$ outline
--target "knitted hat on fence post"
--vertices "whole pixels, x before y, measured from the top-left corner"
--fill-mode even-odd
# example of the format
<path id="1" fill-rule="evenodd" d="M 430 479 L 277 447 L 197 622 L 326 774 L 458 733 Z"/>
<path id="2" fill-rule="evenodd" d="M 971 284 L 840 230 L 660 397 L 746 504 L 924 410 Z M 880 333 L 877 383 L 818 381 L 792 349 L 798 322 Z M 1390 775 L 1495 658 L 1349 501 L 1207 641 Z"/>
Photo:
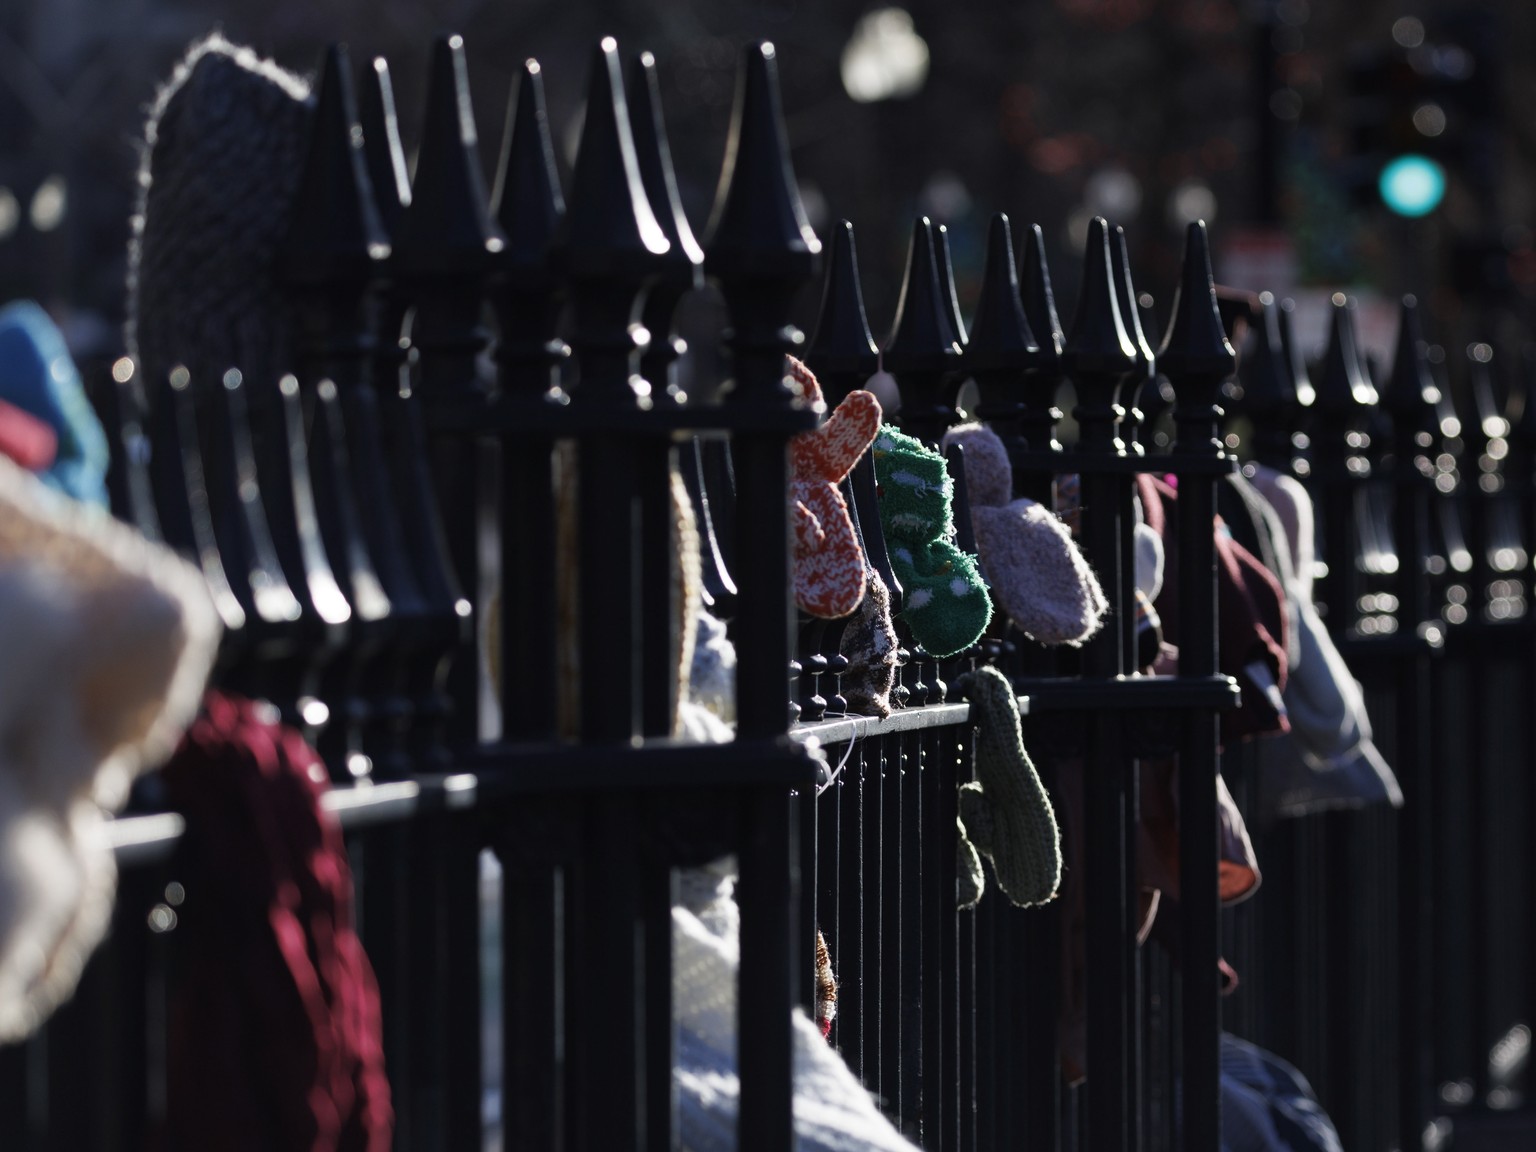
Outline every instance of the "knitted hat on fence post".
<path id="1" fill-rule="evenodd" d="M 299 78 L 214 34 L 194 44 L 155 98 L 147 123 L 138 177 L 140 189 L 129 248 L 127 346 L 149 380 L 159 379 L 177 364 L 185 364 L 197 379 L 218 378 L 233 365 L 250 380 L 271 381 L 286 367 L 287 334 L 275 264 L 302 173 L 311 107 L 307 85 Z"/>

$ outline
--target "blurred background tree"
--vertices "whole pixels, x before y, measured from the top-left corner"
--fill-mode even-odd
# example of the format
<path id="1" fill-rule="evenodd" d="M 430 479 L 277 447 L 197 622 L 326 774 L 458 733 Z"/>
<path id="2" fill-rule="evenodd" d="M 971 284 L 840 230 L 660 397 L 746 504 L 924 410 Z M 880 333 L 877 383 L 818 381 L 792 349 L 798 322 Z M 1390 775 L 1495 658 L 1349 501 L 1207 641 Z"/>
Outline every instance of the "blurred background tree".
<path id="1" fill-rule="evenodd" d="M 1368 295 L 1418 290 L 1451 326 L 1491 309 L 1505 320 L 1528 321 L 1536 285 L 1536 251 L 1530 226 L 1536 161 L 1536 73 L 1514 65 L 1536 44 L 1536 4 L 1447 0 L 1313 4 L 1306 0 L 1031 0 L 1008 4 L 903 0 L 900 8 L 858 0 L 346 0 L 307 4 L 251 0 L 10 0 L 0 11 L 0 298 L 35 296 L 56 313 L 82 356 L 111 356 L 120 348 L 124 256 L 143 108 L 188 41 L 214 27 L 301 73 L 313 68 L 326 41 L 347 40 L 357 61 L 383 53 L 392 65 L 408 149 L 414 142 L 429 36 L 447 28 L 465 34 L 486 172 L 492 172 L 513 72 L 527 55 L 542 61 L 561 162 L 570 167 L 591 43 L 602 33 L 656 53 L 683 200 L 698 231 L 705 225 L 722 154 L 739 46 L 756 37 L 776 41 L 795 168 L 815 227 L 846 217 L 856 224 L 872 326 L 883 337 L 893 310 L 912 215 L 924 211 L 949 225 L 962 306 L 975 298 L 986 220 L 994 210 L 1045 227 L 1062 307 L 1070 313 L 1079 247 L 1092 214 L 1127 225 L 1139 286 L 1162 308 L 1175 273 L 1181 224 L 1197 216 L 1212 221 L 1221 276 L 1239 287 L 1305 294 L 1343 287 Z M 1402 215 L 1382 199 L 1381 169 L 1401 156 L 1422 157 L 1403 193 L 1421 196 L 1443 174 L 1444 193 L 1420 215 Z"/>

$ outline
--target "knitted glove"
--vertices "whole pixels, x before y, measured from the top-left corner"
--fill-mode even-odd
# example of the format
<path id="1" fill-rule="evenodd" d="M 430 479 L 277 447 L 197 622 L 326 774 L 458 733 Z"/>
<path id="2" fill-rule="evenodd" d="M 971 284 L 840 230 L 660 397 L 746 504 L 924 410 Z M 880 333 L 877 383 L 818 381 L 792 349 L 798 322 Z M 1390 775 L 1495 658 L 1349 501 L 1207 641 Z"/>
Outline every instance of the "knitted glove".
<path id="1" fill-rule="evenodd" d="M 836 619 L 852 613 L 864 598 L 866 562 L 845 502 L 837 486 L 869 446 L 880 426 L 881 408 L 873 393 L 853 390 L 819 428 L 796 435 L 790 442 L 793 468 L 790 491 L 795 532 L 794 578 L 796 601 L 801 609 L 813 617 Z M 799 383 L 806 401 L 819 403 L 823 397 L 814 375 L 796 359 L 787 360 L 790 375 Z"/>
<path id="2" fill-rule="evenodd" d="M 942 442 L 945 448 L 955 443 L 963 445 L 973 527 L 981 569 L 1002 610 L 1023 632 L 1042 643 L 1077 646 L 1097 631 L 1109 607 L 1103 591 L 1064 523 L 1040 504 L 1026 498 L 1011 500 L 1012 474 L 1005 447 L 993 431 L 975 423 L 949 429 Z"/>
<path id="3" fill-rule="evenodd" d="M 904 590 L 900 613 L 907 622 L 914 640 L 936 658 L 948 657 L 973 645 L 991 620 L 992 607 L 974 557 L 953 546 L 952 484 L 943 457 L 925 447 L 920 441 L 884 425 L 873 446 L 881 522 L 894 574 Z"/>
<path id="4" fill-rule="evenodd" d="M 866 593 L 857 613 L 844 630 L 840 647 L 841 654 L 849 660 L 849 666 L 840 679 L 841 691 L 851 713 L 887 717 L 891 711 L 889 695 L 894 682 L 898 643 L 891 615 L 890 594 L 877 571 L 873 567 L 866 569 Z"/>
<path id="5" fill-rule="evenodd" d="M 980 852 L 990 858 L 999 886 L 1014 904 L 1025 907 L 1047 902 L 1056 896 L 1062 873 L 1060 837 L 1053 807 L 1026 752 L 1022 738 L 1017 701 L 1008 679 L 994 667 L 984 666 L 959 678 L 955 685 L 971 700 L 971 718 L 978 728 L 975 758 L 977 781 L 961 786 L 960 805 L 964 827 Z"/>

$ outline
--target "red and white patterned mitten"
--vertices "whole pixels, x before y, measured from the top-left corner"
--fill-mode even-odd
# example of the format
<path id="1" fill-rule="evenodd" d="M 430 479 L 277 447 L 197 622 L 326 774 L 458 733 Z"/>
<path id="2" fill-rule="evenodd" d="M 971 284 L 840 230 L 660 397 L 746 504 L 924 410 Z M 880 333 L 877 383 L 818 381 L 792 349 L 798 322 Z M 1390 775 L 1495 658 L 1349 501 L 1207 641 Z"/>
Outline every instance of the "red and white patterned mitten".
<path id="1" fill-rule="evenodd" d="M 850 392 L 819 428 L 795 435 L 791 442 L 792 470 L 790 493 L 795 532 L 794 579 L 796 602 L 808 615 L 826 619 L 838 619 L 855 611 L 865 595 L 865 558 L 844 500 L 837 486 L 873 441 L 881 425 L 882 411 L 876 396 L 864 390 Z M 799 384 L 807 401 L 821 401 L 821 390 L 813 374 L 798 360 L 788 357 L 789 373 Z"/>

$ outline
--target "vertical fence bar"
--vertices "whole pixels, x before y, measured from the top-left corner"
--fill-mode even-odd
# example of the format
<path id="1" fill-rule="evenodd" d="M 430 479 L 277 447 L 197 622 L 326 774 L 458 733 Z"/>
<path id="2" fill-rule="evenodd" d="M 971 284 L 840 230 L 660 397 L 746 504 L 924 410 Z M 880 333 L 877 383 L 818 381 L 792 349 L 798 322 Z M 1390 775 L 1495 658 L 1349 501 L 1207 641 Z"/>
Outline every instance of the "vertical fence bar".
<path id="1" fill-rule="evenodd" d="M 783 687 L 792 652 L 787 443 L 792 427 L 777 422 L 795 410 L 796 399 L 786 382 L 784 355 L 799 335 L 787 322 L 792 296 L 816 267 L 821 245 L 807 223 L 790 167 L 778 91 L 775 49 L 766 42 L 747 47 L 739 75 L 726 160 L 706 248 L 706 271 L 721 285 L 732 319 L 733 386 L 725 401 L 738 420 L 732 445 L 737 485 L 737 523 L 752 527 L 736 536 L 739 668 L 737 686 L 738 740 L 781 738 L 789 720 Z M 744 1152 L 782 1152 L 792 1140 L 789 1005 L 797 1001 L 801 948 L 793 912 L 798 896 L 799 866 L 788 798 L 769 790 L 748 801 L 746 845 L 741 857 L 741 987 L 754 990 L 751 999 L 742 996 L 739 1027 L 742 1094 L 737 1140 Z"/>
<path id="2" fill-rule="evenodd" d="M 1393 526 L 1398 562 L 1395 585 L 1398 607 L 1399 634 L 1415 642 L 1415 651 L 1397 662 L 1394 680 L 1396 733 L 1394 762 L 1406 803 L 1398 824 L 1398 1021 L 1397 1142 L 1402 1149 L 1418 1149 L 1428 1118 L 1426 1010 L 1435 979 L 1430 963 L 1430 929 L 1434 921 L 1430 841 L 1432 806 L 1429 788 L 1430 709 L 1428 642 L 1441 633 L 1432 623 L 1427 565 L 1430 549 L 1428 534 L 1429 450 L 1432 442 L 1434 381 L 1430 377 L 1416 299 L 1409 295 L 1402 303 L 1393 375 L 1382 404 L 1392 416 L 1395 496 Z"/>
<path id="3" fill-rule="evenodd" d="M 1091 1152 L 1117 1152 L 1130 1146 L 1129 1052 L 1132 1039 L 1127 933 L 1131 924 L 1126 883 L 1129 785 L 1133 769 L 1126 755 L 1117 713 L 1094 713 L 1087 722 L 1085 776 L 1087 942 L 1089 1139 Z M 1080 428 L 1079 450 L 1085 460 L 1081 480 L 1083 553 L 1111 597 L 1116 616 L 1084 646 L 1083 673 L 1101 682 L 1112 682 L 1125 671 L 1119 615 L 1128 609 L 1120 599 L 1121 489 L 1130 482 L 1128 475 L 1093 468 L 1100 463 L 1111 467 L 1126 455 L 1115 426 L 1124 413 L 1117 400 L 1121 383 L 1136 366 L 1136 350 L 1125 330 L 1117 305 L 1107 225 L 1099 218 L 1090 223 L 1079 303 L 1063 354 L 1063 365 L 1078 391 L 1074 413 Z"/>
<path id="4" fill-rule="evenodd" d="M 638 536 L 639 525 L 635 437 L 619 425 L 647 400 L 645 383 L 634 371 L 642 342 L 632 320 L 640 291 L 671 246 L 652 211 L 638 169 L 615 40 L 605 37 L 594 50 L 582 136 L 566 216 L 559 231 L 558 257 L 569 281 L 576 323 L 572 341 L 582 374 L 572 405 L 610 425 L 577 440 L 580 469 L 576 493 L 579 729 L 584 742 L 623 748 L 640 733 Z M 632 798 L 604 790 L 586 799 L 582 865 L 576 890 L 578 956 L 574 957 L 582 1003 L 573 1039 L 580 1095 L 575 1112 L 575 1149 L 637 1150 L 646 1143 L 644 1083 L 645 996 L 638 818 Z"/>
<path id="5" fill-rule="evenodd" d="M 1216 305 L 1204 221 L 1188 227 L 1181 277 L 1170 323 L 1157 358 L 1176 391 L 1175 468 L 1179 478 L 1179 555 L 1180 677 L 1207 680 L 1217 674 L 1216 577 L 1213 528 L 1217 479 L 1212 470 L 1225 458 L 1219 436 L 1218 390 L 1234 369 L 1235 354 L 1226 339 Z M 1218 1148 L 1221 1140 L 1219 1065 L 1221 1018 L 1218 983 L 1219 929 L 1216 782 L 1220 769 L 1217 718 L 1208 709 L 1190 709 L 1185 715 L 1180 745 L 1180 841 L 1182 1000 L 1180 1079 L 1181 1083 L 1183 1147 L 1190 1150 Z"/>

